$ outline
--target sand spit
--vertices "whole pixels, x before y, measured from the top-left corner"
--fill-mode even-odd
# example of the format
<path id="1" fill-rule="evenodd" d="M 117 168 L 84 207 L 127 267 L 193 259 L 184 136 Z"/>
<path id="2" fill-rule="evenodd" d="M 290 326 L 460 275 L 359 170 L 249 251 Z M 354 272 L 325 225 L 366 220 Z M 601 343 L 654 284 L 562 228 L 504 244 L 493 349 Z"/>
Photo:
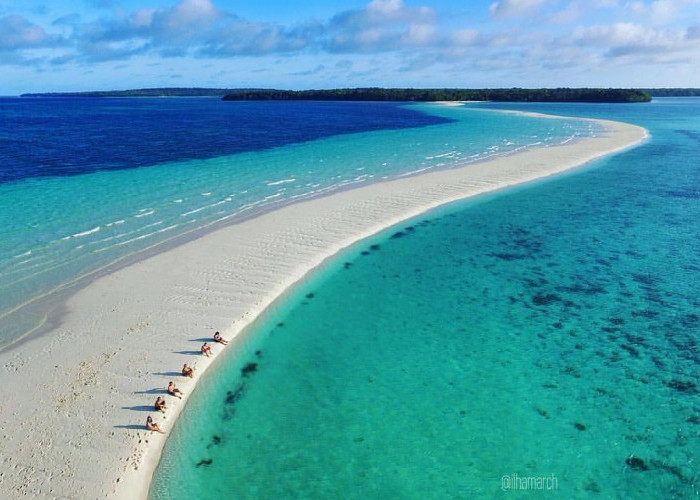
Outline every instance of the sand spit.
<path id="1" fill-rule="evenodd" d="M 607 131 L 603 135 L 563 145 L 526 151 L 459 168 L 375 184 L 296 204 L 214 232 L 95 280 L 68 300 L 62 323 L 48 334 L 31 340 L 14 349 L 0 353 L 1 384 L 0 389 L 0 498 L 144 498 L 167 436 L 145 431 L 146 416 L 151 415 L 168 433 L 184 403 L 163 393 L 171 379 L 188 395 L 198 380 L 179 376 L 183 363 L 196 364 L 199 376 L 224 347 L 213 344 L 214 358 L 200 356 L 199 347 L 219 329 L 226 338 L 233 338 L 288 287 L 336 252 L 389 226 L 450 201 L 549 176 L 637 144 L 647 136 L 644 128 L 601 120 Z M 156 396 L 164 394 L 169 408 L 164 418 L 152 410 Z"/>

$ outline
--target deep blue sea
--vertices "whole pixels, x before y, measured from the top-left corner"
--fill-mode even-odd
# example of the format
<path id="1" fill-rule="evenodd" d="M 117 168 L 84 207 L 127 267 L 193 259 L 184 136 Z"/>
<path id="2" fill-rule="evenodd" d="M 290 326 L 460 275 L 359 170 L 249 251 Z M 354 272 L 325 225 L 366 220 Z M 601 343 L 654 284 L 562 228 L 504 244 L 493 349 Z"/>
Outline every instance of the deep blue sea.
<path id="1" fill-rule="evenodd" d="M 28 99 L 0 98 L 0 348 L 41 328 L 64 295 L 93 277 L 206 231 L 294 201 L 376 181 L 439 168 L 448 168 L 527 147 L 541 147 L 596 133 L 596 127 L 578 120 L 551 120 L 503 114 L 484 109 L 453 108 L 428 104 L 301 102 L 226 102 L 209 98 Z"/>
<path id="2" fill-rule="evenodd" d="M 646 144 L 562 176 L 443 207 L 362 242 L 336 258 L 277 304 L 238 344 L 227 349 L 201 381 L 170 436 L 151 489 L 151 499 L 210 498 L 272 499 L 287 498 L 588 498 L 641 499 L 697 498 L 700 493 L 700 186 L 700 100 L 672 98 L 636 105 L 550 104 L 474 104 L 458 109 L 409 108 L 451 117 L 507 109 L 620 120 L 644 126 L 653 134 Z M 506 136 L 501 119 L 485 125 L 494 145 Z M 442 124 L 409 130 L 419 135 L 451 125 Z"/>

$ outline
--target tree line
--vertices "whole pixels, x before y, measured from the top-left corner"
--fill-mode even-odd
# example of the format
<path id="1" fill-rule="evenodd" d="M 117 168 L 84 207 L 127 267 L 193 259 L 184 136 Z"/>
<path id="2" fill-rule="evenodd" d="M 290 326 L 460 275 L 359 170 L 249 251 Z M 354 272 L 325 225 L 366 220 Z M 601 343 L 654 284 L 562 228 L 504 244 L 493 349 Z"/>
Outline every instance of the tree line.
<path id="1" fill-rule="evenodd" d="M 651 94 L 637 89 L 587 88 L 524 89 L 520 88 L 498 89 L 453 89 L 447 88 L 435 89 L 387 88 L 354 88 L 350 89 L 306 90 L 295 91 L 291 90 L 261 90 L 241 91 L 223 96 L 223 100 L 315 100 L 354 101 L 482 101 L 525 102 L 647 102 L 651 100 Z"/>
<path id="2" fill-rule="evenodd" d="M 425 89 L 397 88 L 362 88 L 294 91 L 288 90 L 249 88 L 215 88 L 165 87 L 117 90 L 73 92 L 33 93 L 22 94 L 22 97 L 222 97 L 226 100 L 344 100 L 367 101 L 482 101 L 581 102 L 647 102 L 653 97 L 700 97 L 700 88 L 643 88 L 639 89 L 589 88 L 549 88 L 533 89 L 513 88 L 491 89 L 465 89 L 447 88 Z"/>

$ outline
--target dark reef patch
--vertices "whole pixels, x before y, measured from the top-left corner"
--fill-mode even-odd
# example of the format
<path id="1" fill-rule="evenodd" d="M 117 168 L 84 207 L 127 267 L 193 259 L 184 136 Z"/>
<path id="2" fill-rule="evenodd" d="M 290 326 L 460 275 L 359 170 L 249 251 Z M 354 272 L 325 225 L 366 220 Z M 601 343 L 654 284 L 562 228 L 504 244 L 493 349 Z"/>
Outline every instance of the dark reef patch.
<path id="1" fill-rule="evenodd" d="M 646 471 L 650 469 L 645 462 L 641 459 L 637 457 L 631 456 L 625 460 L 625 464 L 633 470 L 638 471 Z"/>
<path id="2" fill-rule="evenodd" d="M 634 311 L 630 314 L 635 317 L 642 317 L 648 319 L 652 319 L 658 316 L 660 314 L 656 311 L 655 311 L 648 309 L 644 309 L 640 310 Z"/>
<path id="3" fill-rule="evenodd" d="M 642 259 L 646 256 L 645 255 L 639 252 L 637 252 L 633 250 L 628 250 L 624 252 L 624 255 L 634 258 L 638 259 Z"/>
<path id="4" fill-rule="evenodd" d="M 623 350 L 627 351 L 630 355 L 636 358 L 640 358 L 640 354 L 638 350 L 631 346 L 626 344 L 624 344 L 620 346 Z"/>
<path id="5" fill-rule="evenodd" d="M 581 431 L 585 431 L 586 430 L 586 426 L 583 424 L 576 422 L 575 424 L 574 422 L 574 426 L 577 430 Z"/>
<path id="6" fill-rule="evenodd" d="M 700 142 L 700 135 L 697 131 L 685 129 L 675 129 L 674 132 L 682 134 L 691 139 L 693 139 L 699 142 Z"/>
<path id="7" fill-rule="evenodd" d="M 571 376 L 575 378 L 581 378 L 581 374 L 577 368 L 571 365 L 568 365 L 559 371 L 561 372 L 559 373 Z"/>
<path id="8" fill-rule="evenodd" d="M 402 231 L 398 231 L 391 236 L 390 239 L 398 239 L 403 237 L 407 235 L 407 233 Z"/>
<path id="9" fill-rule="evenodd" d="M 232 405 L 239 401 L 243 395 L 244 389 L 243 383 L 241 384 L 233 391 L 228 391 L 225 399 L 225 405 Z"/>
<path id="10" fill-rule="evenodd" d="M 556 302 L 561 302 L 562 300 L 560 296 L 551 293 L 547 294 L 539 293 L 532 297 L 532 302 L 536 305 L 550 305 Z"/>
<path id="11" fill-rule="evenodd" d="M 682 325 L 687 328 L 693 328 L 699 326 L 700 318 L 697 314 L 692 313 L 681 316 L 679 320 Z"/>
<path id="12" fill-rule="evenodd" d="M 642 346 L 646 346 L 646 341 L 644 337 L 627 333 L 623 333 L 623 335 L 627 341 L 631 344 L 641 345 Z"/>
<path id="13" fill-rule="evenodd" d="M 686 478 L 683 474 L 681 469 L 677 466 L 666 464 L 665 462 L 653 459 L 650 462 L 653 467 L 663 470 L 671 474 L 684 483 L 688 482 Z"/>
<path id="14" fill-rule="evenodd" d="M 577 285 L 556 287 L 557 291 L 565 293 L 572 293 L 576 294 L 589 295 L 602 294 L 607 293 L 605 289 L 601 286 L 597 285 L 585 284 L 587 285 L 575 284 Z"/>
<path id="15" fill-rule="evenodd" d="M 632 274 L 632 280 L 638 283 L 648 286 L 652 286 L 656 284 L 659 280 L 655 277 L 648 274 Z"/>
<path id="16" fill-rule="evenodd" d="M 700 191 L 696 190 L 668 190 L 666 192 L 667 196 L 672 197 L 678 198 L 693 199 L 700 199 Z"/>
<path id="17" fill-rule="evenodd" d="M 673 332 L 666 335 L 670 342 L 678 352 L 678 356 L 684 359 L 686 359 L 695 363 L 700 363 L 700 352 L 696 340 L 684 333 Z"/>
<path id="18" fill-rule="evenodd" d="M 594 493 L 600 493 L 600 488 L 598 484 L 594 481 L 590 480 L 592 481 L 588 481 L 585 485 L 584 488 L 586 491 L 590 491 Z"/>
<path id="19" fill-rule="evenodd" d="M 547 419 L 550 419 L 550 417 L 547 411 L 544 410 L 539 408 L 535 408 L 535 411 L 541 416 Z"/>
<path id="20" fill-rule="evenodd" d="M 665 370 L 666 368 L 664 363 L 663 360 L 656 356 L 651 356 L 652 361 L 658 370 Z"/>
<path id="21" fill-rule="evenodd" d="M 498 258 L 502 260 L 508 261 L 521 260 L 528 258 L 528 255 L 523 254 L 509 253 L 488 253 L 489 256 Z"/>
<path id="22" fill-rule="evenodd" d="M 245 365 L 241 370 L 241 372 L 242 376 L 246 377 L 253 373 L 257 371 L 258 365 L 259 364 L 255 363 L 250 362 Z"/>
<path id="23" fill-rule="evenodd" d="M 697 387 L 695 383 L 688 381 L 683 381 L 676 379 L 666 382 L 666 385 L 671 388 L 683 393 L 693 394 L 697 393 Z"/>

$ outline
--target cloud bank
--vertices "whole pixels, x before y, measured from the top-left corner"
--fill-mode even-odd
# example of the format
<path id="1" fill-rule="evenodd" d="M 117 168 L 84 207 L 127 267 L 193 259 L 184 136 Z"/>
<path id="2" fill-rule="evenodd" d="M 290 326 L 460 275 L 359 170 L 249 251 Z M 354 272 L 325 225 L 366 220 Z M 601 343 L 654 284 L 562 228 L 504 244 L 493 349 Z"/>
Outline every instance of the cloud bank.
<path id="1" fill-rule="evenodd" d="M 108 15 L 86 20 L 80 12 L 68 12 L 45 25 L 27 15 L 10 14 L 0 18 L 0 64 L 37 67 L 83 66 L 109 62 L 125 63 L 137 57 L 164 60 L 235 60 L 271 57 L 316 59 L 315 64 L 296 70 L 295 75 L 316 75 L 344 69 L 337 62 L 344 60 L 355 66 L 359 57 L 392 57 L 395 74 L 425 71 L 438 66 L 447 76 L 467 71 L 496 71 L 505 78 L 522 68 L 545 71 L 555 68 L 593 67 L 630 64 L 667 64 L 671 61 L 697 61 L 700 50 L 700 24 L 687 21 L 700 17 L 700 0 L 617 1 L 613 0 L 502 0 L 483 3 L 478 13 L 462 14 L 456 21 L 436 6 L 407 4 L 402 0 L 371 0 L 360 8 L 339 12 L 327 19 L 301 19 L 294 24 L 246 19 L 233 12 L 220 7 L 212 0 L 182 0 L 168 7 L 144 7 L 129 11 L 118 7 L 118 0 L 91 0 L 96 5 L 112 7 Z"/>

